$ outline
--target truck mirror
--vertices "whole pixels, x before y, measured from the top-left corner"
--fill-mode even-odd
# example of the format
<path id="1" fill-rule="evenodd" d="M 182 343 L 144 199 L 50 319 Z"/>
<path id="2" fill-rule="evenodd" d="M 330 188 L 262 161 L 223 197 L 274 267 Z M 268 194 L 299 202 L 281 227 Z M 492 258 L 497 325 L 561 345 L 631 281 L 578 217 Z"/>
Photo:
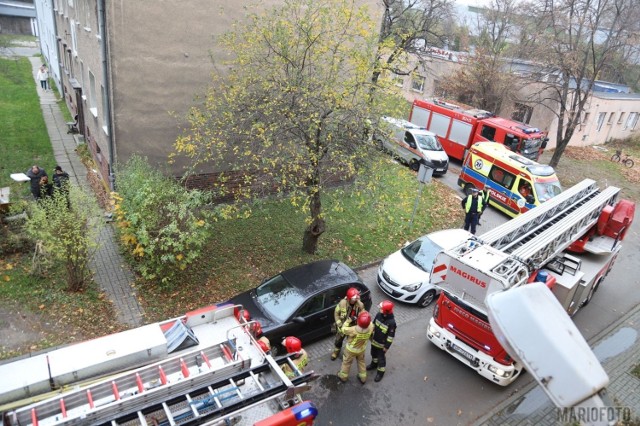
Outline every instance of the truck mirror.
<path id="1" fill-rule="evenodd" d="M 553 294 L 543 283 L 535 282 L 523 286 L 489 294 L 485 301 L 488 311 L 489 322 L 500 343 L 513 359 L 518 361 L 536 380 L 557 407 L 569 407 L 578 405 L 594 396 L 608 384 L 609 378 L 584 338 Z"/>
<path id="2" fill-rule="evenodd" d="M 545 149 L 549 140 L 549 138 L 545 138 L 547 137 L 543 138 L 541 146 L 542 149 Z"/>

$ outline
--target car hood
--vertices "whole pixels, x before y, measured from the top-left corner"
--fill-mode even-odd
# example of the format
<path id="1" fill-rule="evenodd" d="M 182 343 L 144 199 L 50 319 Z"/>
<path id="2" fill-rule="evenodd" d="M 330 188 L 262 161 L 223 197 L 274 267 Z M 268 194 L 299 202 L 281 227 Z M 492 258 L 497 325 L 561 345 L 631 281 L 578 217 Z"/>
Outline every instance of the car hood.
<path id="1" fill-rule="evenodd" d="M 400 285 L 407 285 L 415 283 L 428 281 L 430 274 L 419 268 L 405 258 L 401 251 L 399 250 L 385 259 L 383 265 L 383 270 L 390 278 L 394 282 Z"/>
<path id="2" fill-rule="evenodd" d="M 421 151 L 425 154 L 425 158 L 428 160 L 444 161 L 448 161 L 448 156 L 445 151 L 437 151 L 423 150 Z"/>
<path id="3" fill-rule="evenodd" d="M 248 310 L 251 316 L 251 320 L 259 322 L 264 334 L 275 327 L 276 323 L 259 308 L 253 296 L 253 290 L 251 291 L 242 293 L 225 302 L 225 304 L 242 305 L 247 310 Z"/>

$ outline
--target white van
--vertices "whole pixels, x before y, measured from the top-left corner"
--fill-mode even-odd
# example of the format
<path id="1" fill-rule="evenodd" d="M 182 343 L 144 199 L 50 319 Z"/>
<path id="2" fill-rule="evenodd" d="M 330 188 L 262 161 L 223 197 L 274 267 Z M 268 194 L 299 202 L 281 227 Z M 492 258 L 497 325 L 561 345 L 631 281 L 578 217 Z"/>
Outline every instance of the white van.
<path id="1" fill-rule="evenodd" d="M 405 120 L 383 116 L 381 118 L 379 128 L 374 135 L 374 141 L 378 146 L 382 150 L 388 151 L 408 164 L 413 170 L 417 171 L 421 164 L 433 169 L 433 175 L 444 174 L 448 171 L 449 159 L 434 132 L 427 131 L 424 127 L 420 127 Z"/>

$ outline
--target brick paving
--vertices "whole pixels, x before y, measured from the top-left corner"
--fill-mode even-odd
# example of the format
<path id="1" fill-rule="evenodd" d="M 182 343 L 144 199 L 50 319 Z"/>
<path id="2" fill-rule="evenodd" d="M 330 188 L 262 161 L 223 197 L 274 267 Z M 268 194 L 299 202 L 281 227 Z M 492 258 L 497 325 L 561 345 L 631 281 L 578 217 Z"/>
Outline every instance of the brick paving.
<path id="1" fill-rule="evenodd" d="M 126 263 L 120 254 L 113 225 L 108 222 L 99 235 L 99 247 L 93 258 L 90 266 L 94 274 L 94 280 L 107 295 L 113 306 L 118 322 L 131 327 L 143 325 L 144 312 L 138 301 L 136 292 L 132 285 L 134 278 Z M 89 193 L 92 193 L 87 180 L 87 170 L 81 161 L 75 150 L 78 144 L 78 137 L 67 133 L 68 127 L 58 104 L 55 92 L 42 90 L 36 80 L 38 93 L 45 123 L 47 127 L 56 161 L 69 175 L 72 183 L 79 186 Z M 32 64 L 34 81 L 42 61 L 39 57 L 28 57 Z M 53 170 L 47 170 L 51 176 Z"/>

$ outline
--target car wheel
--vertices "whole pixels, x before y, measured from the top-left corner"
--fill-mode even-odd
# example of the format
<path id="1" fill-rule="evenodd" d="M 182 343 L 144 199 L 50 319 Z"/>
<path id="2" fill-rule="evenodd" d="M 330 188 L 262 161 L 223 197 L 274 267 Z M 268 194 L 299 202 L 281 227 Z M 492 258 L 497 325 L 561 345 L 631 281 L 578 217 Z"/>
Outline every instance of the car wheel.
<path id="1" fill-rule="evenodd" d="M 424 308 L 430 305 L 433 301 L 435 297 L 435 290 L 429 290 L 421 297 L 417 303 L 418 307 Z"/>
<path id="2" fill-rule="evenodd" d="M 414 160 L 413 159 L 409 165 L 410 167 L 413 171 L 418 171 L 420 168 L 420 163 L 418 161 Z"/>

